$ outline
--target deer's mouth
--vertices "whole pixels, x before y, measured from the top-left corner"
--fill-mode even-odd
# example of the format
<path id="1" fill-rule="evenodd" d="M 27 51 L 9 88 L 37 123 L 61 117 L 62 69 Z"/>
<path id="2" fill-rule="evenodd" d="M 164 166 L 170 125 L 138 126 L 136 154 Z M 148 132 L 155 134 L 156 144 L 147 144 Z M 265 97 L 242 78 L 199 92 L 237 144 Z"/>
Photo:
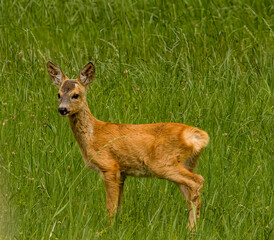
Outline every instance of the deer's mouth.
<path id="1" fill-rule="evenodd" d="M 67 108 L 59 108 L 58 111 L 62 116 L 67 116 L 70 112 L 70 110 L 69 112 Z"/>

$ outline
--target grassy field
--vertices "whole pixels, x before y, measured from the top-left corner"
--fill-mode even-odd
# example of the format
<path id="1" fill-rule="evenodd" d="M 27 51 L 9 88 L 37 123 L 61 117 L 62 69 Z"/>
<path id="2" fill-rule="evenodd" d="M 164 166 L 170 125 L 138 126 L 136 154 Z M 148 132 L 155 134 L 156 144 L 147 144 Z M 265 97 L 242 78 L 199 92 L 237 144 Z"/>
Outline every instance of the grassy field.
<path id="1" fill-rule="evenodd" d="M 207 0 L 181 1 L 141 1 L 121 0 L 109 1 L 5 0 L 0 2 L 0 211 L 0 239 L 190 239 L 274 239 L 273 190 L 274 165 L 273 160 L 273 45 L 273 6 L 270 1 L 237 1 Z M 46 63 L 49 59 L 63 69 L 69 77 L 76 78 L 80 68 L 90 60 L 94 62 L 98 76 L 88 91 L 88 102 L 94 116 L 100 120 L 131 124 L 165 122 L 178 122 L 196 126 L 208 132 L 211 138 L 210 144 L 203 153 L 196 171 L 206 179 L 202 193 L 202 213 L 196 232 L 190 234 L 186 228 L 188 217 L 186 202 L 175 185 L 167 181 L 155 179 L 130 178 L 126 181 L 122 212 L 118 215 L 114 226 L 110 228 L 107 219 L 104 183 L 98 174 L 85 168 L 79 149 L 69 127 L 68 120 L 58 115 L 57 91 L 47 74 Z"/>

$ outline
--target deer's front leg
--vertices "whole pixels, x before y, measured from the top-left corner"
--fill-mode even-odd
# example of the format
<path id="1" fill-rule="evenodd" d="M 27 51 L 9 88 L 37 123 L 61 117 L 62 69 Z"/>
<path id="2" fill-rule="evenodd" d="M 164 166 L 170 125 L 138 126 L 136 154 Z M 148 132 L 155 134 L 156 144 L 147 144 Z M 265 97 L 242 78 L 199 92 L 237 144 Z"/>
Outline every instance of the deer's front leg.
<path id="1" fill-rule="evenodd" d="M 110 222 L 113 222 L 113 218 L 115 215 L 117 211 L 117 209 L 119 198 L 119 191 L 120 185 L 119 172 L 115 171 L 108 171 L 103 174 L 103 175 L 105 186 L 106 187 L 107 209 Z"/>
<path id="2" fill-rule="evenodd" d="M 124 181 L 125 183 L 126 176 L 121 174 L 120 178 L 119 187 L 119 196 L 118 205 L 119 211 L 121 210 L 122 206 L 122 198 L 124 186 Z"/>

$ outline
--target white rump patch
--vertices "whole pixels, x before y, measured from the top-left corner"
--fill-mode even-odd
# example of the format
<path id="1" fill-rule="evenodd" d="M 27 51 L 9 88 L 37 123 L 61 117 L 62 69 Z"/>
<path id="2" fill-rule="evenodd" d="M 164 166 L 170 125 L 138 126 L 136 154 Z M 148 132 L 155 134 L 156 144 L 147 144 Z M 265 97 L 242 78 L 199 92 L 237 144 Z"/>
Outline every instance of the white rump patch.
<path id="1" fill-rule="evenodd" d="M 195 152 L 198 152 L 208 144 L 209 138 L 207 133 L 203 131 L 196 128 L 186 128 L 183 133 L 183 137 L 186 142 L 189 146 L 193 146 Z"/>

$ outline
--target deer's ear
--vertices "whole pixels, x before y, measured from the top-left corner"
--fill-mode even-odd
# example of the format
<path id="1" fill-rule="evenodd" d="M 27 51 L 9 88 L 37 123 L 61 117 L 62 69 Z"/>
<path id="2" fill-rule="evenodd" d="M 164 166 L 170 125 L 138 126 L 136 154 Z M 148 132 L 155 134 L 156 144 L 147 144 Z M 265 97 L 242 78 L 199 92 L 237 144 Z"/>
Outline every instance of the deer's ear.
<path id="1" fill-rule="evenodd" d="M 81 70 L 78 78 L 81 83 L 85 86 L 86 86 L 93 81 L 93 80 L 95 76 L 95 68 L 92 62 L 90 62 L 84 66 L 82 70 Z"/>
<path id="2" fill-rule="evenodd" d="M 66 79 L 66 75 L 63 73 L 61 69 L 52 63 L 53 62 L 48 61 L 47 63 L 47 67 L 48 73 L 53 82 L 57 85 L 60 86 L 65 79 Z"/>

